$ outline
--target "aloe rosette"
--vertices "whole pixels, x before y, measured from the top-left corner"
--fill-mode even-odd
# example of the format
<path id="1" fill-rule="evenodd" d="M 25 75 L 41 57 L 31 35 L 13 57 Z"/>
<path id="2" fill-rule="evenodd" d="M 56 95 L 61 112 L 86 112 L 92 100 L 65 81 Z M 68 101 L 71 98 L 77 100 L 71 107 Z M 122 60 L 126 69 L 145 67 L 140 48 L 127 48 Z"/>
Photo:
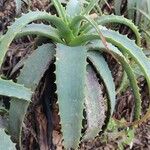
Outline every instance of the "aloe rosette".
<path id="1" fill-rule="evenodd" d="M 31 11 L 17 19 L 9 28 L 7 32 L 0 40 L 0 65 L 2 65 L 4 58 L 9 46 L 15 38 L 20 38 L 27 35 L 38 35 L 38 38 L 45 37 L 54 43 L 44 44 L 36 49 L 23 63 L 24 66 L 17 79 L 17 83 L 1 80 L 0 79 L 0 84 L 7 86 L 8 82 L 11 86 L 21 89 L 16 94 L 12 91 L 2 90 L 0 85 L 0 94 L 14 97 L 11 101 L 9 130 L 14 139 L 21 144 L 21 134 L 23 119 L 32 96 L 39 82 L 47 68 L 51 63 L 55 63 L 56 70 L 55 71 L 56 79 L 55 83 L 57 87 L 56 92 L 58 96 L 58 100 L 61 129 L 64 141 L 64 147 L 68 149 L 72 148 L 77 149 L 81 140 L 87 140 L 96 137 L 101 130 L 107 117 L 108 121 L 114 110 L 116 98 L 115 86 L 111 72 L 105 59 L 103 53 L 112 55 L 122 66 L 128 77 L 133 94 L 135 98 L 134 120 L 142 121 L 146 120 L 148 115 L 147 114 L 143 120 L 140 120 L 141 110 L 141 98 L 135 74 L 130 64 L 130 60 L 137 64 L 145 76 L 150 91 L 150 63 L 148 59 L 144 54 L 139 46 L 140 44 L 140 35 L 136 26 L 129 20 L 121 16 L 100 16 L 93 20 L 90 16 L 90 13 L 99 0 L 93 0 L 86 4 L 79 0 L 70 0 L 64 8 L 59 0 L 52 0 L 58 14 L 58 17 L 44 11 Z M 115 31 L 108 29 L 104 26 L 110 23 L 121 23 L 131 28 L 136 38 L 136 42 L 121 34 Z M 81 134 L 84 108 L 86 112 L 87 128 L 84 134 Z M 101 78 L 106 90 L 106 97 L 103 97 L 101 86 L 98 79 Z M 48 22 L 48 25 L 45 24 L 31 23 L 36 20 L 40 20 Z M 15 111 L 19 107 L 19 111 Z M 24 87 L 19 87 L 24 84 Z M 16 130 L 15 126 L 19 127 Z"/>

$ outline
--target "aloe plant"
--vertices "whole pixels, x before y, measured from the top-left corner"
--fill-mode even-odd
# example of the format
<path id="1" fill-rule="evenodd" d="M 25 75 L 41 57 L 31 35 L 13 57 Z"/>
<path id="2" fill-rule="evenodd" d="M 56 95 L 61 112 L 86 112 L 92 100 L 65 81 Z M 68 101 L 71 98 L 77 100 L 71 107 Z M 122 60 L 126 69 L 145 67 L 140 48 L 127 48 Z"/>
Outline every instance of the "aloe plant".
<path id="1" fill-rule="evenodd" d="M 0 149 L 10 150 L 9 149 L 15 150 L 16 148 L 15 149 L 15 144 L 11 142 L 13 141 L 10 140 L 10 136 L 8 135 L 6 135 L 5 131 L 2 129 L 0 129 L 0 141 L 2 142 L 0 146 Z"/>
<path id="2" fill-rule="evenodd" d="M 0 88 L 1 95 L 13 96 L 9 112 L 9 129 L 10 133 L 19 144 L 21 149 L 21 133 L 23 120 L 28 107 L 32 92 L 34 92 L 48 65 L 55 62 L 56 69 L 55 71 L 56 79 L 55 83 L 57 87 L 56 92 L 58 96 L 58 100 L 61 128 L 64 141 L 64 146 L 67 150 L 71 148 L 76 149 L 79 147 L 80 140 L 87 140 L 96 137 L 104 124 L 106 119 L 110 118 L 114 110 L 116 98 L 114 81 L 107 63 L 103 55 L 104 53 L 112 55 L 122 66 L 128 77 L 135 99 L 134 120 L 141 122 L 147 119 L 149 112 L 140 121 L 141 109 L 141 99 L 134 71 L 130 65 L 130 60 L 139 66 L 145 77 L 150 91 L 150 63 L 148 59 L 144 54 L 139 46 L 140 44 L 140 35 L 136 26 L 131 21 L 119 16 L 102 16 L 93 20 L 90 16 L 91 11 L 100 0 L 92 0 L 85 6 L 81 0 L 70 0 L 64 8 L 59 0 L 52 0 L 58 14 L 58 17 L 44 11 L 31 11 L 19 18 L 10 26 L 6 34 L 1 37 L 0 42 L 0 65 L 2 65 L 4 58 L 9 46 L 15 38 L 19 38 L 28 35 L 38 35 L 39 38 L 45 37 L 54 43 L 52 44 L 45 44 L 36 49 L 30 57 L 22 63 L 24 66 L 17 80 L 17 83 L 9 83 L 13 87 L 10 91 Z M 126 36 L 122 35 L 115 31 L 106 28 L 105 25 L 113 22 L 124 24 L 130 27 L 136 37 L 136 42 L 130 39 Z M 87 129 L 83 135 L 81 132 L 82 128 L 83 112 L 84 108 L 86 112 Z M 101 87 L 98 80 L 100 76 L 106 88 L 107 96 L 103 98 Z M 50 25 L 33 23 L 32 22 L 37 20 L 42 20 L 48 22 Z M 19 92 L 12 92 L 15 87 L 20 87 L 20 85 L 24 85 L 25 87 L 20 88 Z M 5 81 L 4 86 L 6 86 L 9 81 Z M 26 93 L 27 89 L 31 90 Z M 96 76 L 97 73 L 99 77 Z"/>
<path id="3" fill-rule="evenodd" d="M 149 48 L 150 32 L 150 28 L 149 24 L 150 20 L 150 1 L 148 0 L 143 0 L 142 2 L 139 0 L 127 0 L 124 4 L 122 0 L 114 0 L 114 4 L 115 14 L 118 15 L 127 15 L 127 17 L 133 21 L 137 25 L 138 25 L 139 28 L 143 38 L 144 38 L 146 42 L 147 48 Z M 121 13 L 121 9 L 123 9 L 123 5 L 127 5 L 127 6 L 126 10 Z"/>

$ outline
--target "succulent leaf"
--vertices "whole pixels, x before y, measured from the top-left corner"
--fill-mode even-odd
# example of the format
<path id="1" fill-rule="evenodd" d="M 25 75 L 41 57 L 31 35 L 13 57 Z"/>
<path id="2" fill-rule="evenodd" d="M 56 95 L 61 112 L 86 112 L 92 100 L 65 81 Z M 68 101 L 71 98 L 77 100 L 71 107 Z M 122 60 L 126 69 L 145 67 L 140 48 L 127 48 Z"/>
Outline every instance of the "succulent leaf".
<path id="1" fill-rule="evenodd" d="M 114 110 L 116 100 L 115 87 L 111 72 L 106 61 L 104 59 L 99 52 L 95 52 L 89 51 L 88 53 L 88 57 L 91 62 L 97 71 L 98 73 L 101 77 L 105 85 L 107 92 L 110 102 L 109 111 L 111 111 L 107 114 L 112 114 Z"/>
<path id="2" fill-rule="evenodd" d="M 150 92 L 150 64 L 149 60 L 138 46 L 140 43 L 140 35 L 137 27 L 129 20 L 121 16 L 117 16 L 111 15 L 98 17 L 93 20 L 89 14 L 94 7 L 98 4 L 99 0 L 84 1 L 80 0 L 71 0 L 66 4 L 66 8 L 62 5 L 60 0 L 52 0 L 59 17 L 49 14 L 49 13 L 37 11 L 29 13 L 16 20 L 14 24 L 10 27 L 5 35 L 0 37 L 0 66 L 2 65 L 4 57 L 12 41 L 16 38 L 28 35 L 39 35 L 39 38 L 44 37 L 52 40 L 57 45 L 45 44 L 37 48 L 30 56 L 13 69 L 12 74 L 13 74 L 16 68 L 20 67 L 19 65 L 24 65 L 18 78 L 17 83 L 11 81 L 0 79 L 0 94 L 12 97 L 11 102 L 11 106 L 9 112 L 9 128 L 14 140 L 18 142 L 21 149 L 21 136 L 22 126 L 27 109 L 31 100 L 32 92 L 34 92 L 45 72 L 50 64 L 55 61 L 56 69 L 56 82 L 61 125 L 64 142 L 64 147 L 67 149 L 77 149 L 80 142 L 82 126 L 84 104 L 86 108 L 87 130 L 82 138 L 86 140 L 94 138 L 98 134 L 102 127 L 106 118 L 106 116 L 108 120 L 113 113 L 115 106 L 116 96 L 115 87 L 112 75 L 107 63 L 102 55 L 104 52 L 112 55 L 122 66 L 130 83 L 135 99 L 134 120 L 137 120 L 133 124 L 143 121 L 149 117 L 150 113 L 150 106 L 149 110 L 145 116 L 139 120 L 141 113 L 141 99 L 135 73 L 129 59 L 133 60 L 137 67 L 144 75 L 147 81 Z M 110 23 L 120 23 L 129 27 L 135 34 L 137 44 L 125 36 L 104 27 L 105 25 Z M 105 102 L 96 73 L 102 78 L 105 86 L 108 98 L 107 105 Z M 35 24 L 29 24 L 32 22 L 38 20 L 43 20 L 53 25 Z M 121 1 L 115 0 L 116 7 L 117 7 L 116 11 L 120 14 Z M 134 10 L 135 8 L 131 5 L 138 6 L 139 4 L 139 0 L 133 0 L 133 3 L 128 3 Z M 139 18 L 139 12 L 137 12 L 136 17 Z M 131 12 L 132 17 L 135 12 Z M 87 66 L 87 60 L 89 63 Z M 107 116 L 105 115 L 107 111 Z"/>
<path id="3" fill-rule="evenodd" d="M 52 0 L 52 2 L 54 5 L 57 11 L 57 12 L 61 19 L 62 18 L 64 22 L 65 20 L 66 24 L 68 20 L 67 21 L 67 17 L 65 9 L 61 3 L 60 0 Z"/>
<path id="4" fill-rule="evenodd" d="M 31 88 L 33 92 L 34 92 L 39 82 L 43 76 L 44 73 L 47 69 L 49 65 L 53 60 L 55 51 L 54 50 L 54 46 L 51 44 L 46 44 L 41 46 L 30 55 L 28 59 L 25 61 L 23 69 L 21 71 L 20 75 L 19 75 L 17 83 L 22 84 L 24 84 L 25 87 Z M 11 100 L 11 106 L 9 112 L 9 129 L 12 136 L 15 141 L 18 142 L 19 140 L 19 144 L 21 148 L 21 138 L 22 124 L 29 104 L 30 103 L 26 101 L 22 101 L 16 98 L 12 99 Z"/>
<path id="5" fill-rule="evenodd" d="M 16 8 L 16 14 L 18 15 L 21 11 L 21 7 L 22 1 L 20 0 L 15 0 Z"/>
<path id="6" fill-rule="evenodd" d="M 142 72 L 143 72 L 148 84 L 149 90 L 150 92 L 150 62 L 143 52 L 141 48 L 137 46 L 133 40 L 131 40 L 125 36 L 118 33 L 118 32 L 106 29 L 101 27 L 101 31 L 103 35 L 107 40 L 109 42 L 118 47 L 118 48 L 122 53 L 127 54 L 138 64 Z M 89 41 L 100 38 L 99 35 L 93 33 L 93 31 L 92 30 L 89 34 L 85 35 L 82 36 L 82 35 L 73 40 L 70 44 L 73 46 L 81 44 L 86 43 Z"/>
<path id="7" fill-rule="evenodd" d="M 115 23 L 125 25 L 129 27 L 134 33 L 136 37 L 137 44 L 140 46 L 141 37 L 139 31 L 138 27 L 135 25 L 134 24 L 131 20 L 127 19 L 126 18 L 122 16 L 110 15 L 104 15 L 99 17 L 98 17 L 94 20 L 98 23 L 96 24 L 104 26 L 107 24 L 111 23 Z M 92 30 L 92 28 L 88 22 L 87 24 L 86 24 L 81 28 L 80 32 L 87 33 L 91 28 Z"/>
<path id="8" fill-rule="evenodd" d="M 115 13 L 117 15 L 121 15 L 121 7 L 122 1 L 120 0 L 114 0 Z"/>
<path id="9" fill-rule="evenodd" d="M 90 65 L 87 65 L 87 70 L 86 87 L 87 91 L 85 103 L 86 116 L 87 122 L 87 129 L 83 138 L 83 140 L 91 140 L 95 138 L 102 129 L 102 127 L 104 124 L 105 118 L 106 118 L 105 114 L 107 110 L 105 109 L 107 109 L 105 101 L 103 97 L 102 90 L 95 73 Z M 103 65 L 103 61 L 102 64 L 100 65 Z"/>
<path id="10" fill-rule="evenodd" d="M 4 129 L 0 129 L 0 149 L 3 150 L 16 150 L 15 145 L 12 141 L 11 142 L 10 136 L 5 133 Z"/>
<path id="11" fill-rule="evenodd" d="M 98 41 L 94 41 L 91 45 L 89 49 L 90 50 L 97 50 L 99 49 L 100 51 L 104 51 L 111 54 L 123 67 L 125 71 L 127 74 L 129 81 L 130 79 L 130 84 L 132 88 L 135 99 L 135 104 L 134 115 L 134 119 L 139 119 L 139 118 L 141 114 L 141 99 L 138 86 L 137 83 L 136 78 L 132 69 L 130 65 L 126 59 L 120 51 L 114 46 L 109 43 L 108 42 L 109 51 L 106 49 L 102 43 L 103 42 Z M 116 104 L 112 102 L 110 103 L 113 103 L 113 106 Z"/>
<path id="12" fill-rule="evenodd" d="M 108 30 L 102 30 L 103 35 L 107 38 L 107 40 L 113 44 L 114 45 L 118 47 L 121 52 L 129 54 L 130 58 L 131 56 L 132 58 L 139 66 L 142 71 L 143 72 L 148 84 L 149 90 L 150 92 L 150 62 L 143 52 L 142 53 L 142 49 L 135 44 L 135 42 L 120 34 L 114 31 Z"/>
<path id="13" fill-rule="evenodd" d="M 82 0 L 70 0 L 67 4 L 66 8 L 66 12 L 69 16 L 70 17 L 72 18 L 80 14 L 82 9 L 82 5 L 84 5 L 81 3 L 84 3 L 80 1 Z"/>
<path id="14" fill-rule="evenodd" d="M 97 23 L 98 22 L 96 22 L 91 18 L 88 16 L 84 16 L 80 15 L 75 17 L 74 18 L 72 21 L 70 26 L 75 28 L 77 24 L 78 26 L 79 22 L 83 21 L 87 21 L 92 27 L 92 29 L 96 31 L 99 37 L 99 39 L 101 39 L 104 45 L 107 47 L 107 43 L 105 38 L 101 32 L 101 31 Z M 76 38 L 71 40 L 69 44 L 72 46 L 80 45 L 82 41 L 82 38 L 81 40 L 80 38 L 81 41 L 78 41 L 78 37 Z M 74 39 L 76 43 L 74 45 Z M 84 41 L 84 38 L 83 39 Z"/>
<path id="15" fill-rule="evenodd" d="M 33 12 L 29 12 L 29 13 L 24 15 L 15 21 L 9 29 L 5 35 L 5 36 L 2 37 L 0 47 L 0 67 L 2 63 L 6 52 L 7 51 L 9 46 L 19 32 L 29 23 L 33 21 L 41 19 L 52 23 L 54 25 L 58 27 L 59 30 L 60 28 L 60 33 L 63 37 L 64 34 L 66 38 L 70 39 L 70 30 L 68 30 L 67 26 L 63 23 L 61 19 L 55 16 L 49 15 L 51 14 L 44 12 L 37 11 Z"/>
<path id="16" fill-rule="evenodd" d="M 83 105 L 85 101 L 85 87 L 86 67 L 86 48 L 82 46 L 75 47 L 71 47 L 60 44 L 57 44 L 56 53 L 56 80 L 57 90 L 59 109 L 60 114 L 62 131 L 64 140 L 64 145 L 66 149 L 68 149 L 72 148 L 77 149 L 81 135 L 82 124 L 83 114 Z"/>
<path id="17" fill-rule="evenodd" d="M 37 35 L 46 37 L 50 39 L 51 39 L 56 42 L 63 43 L 59 36 L 58 30 L 49 25 L 39 24 L 30 24 L 28 25 L 19 32 L 16 37 L 17 38 L 28 35 Z"/>
<path id="18" fill-rule="evenodd" d="M 96 4 L 100 1 L 98 0 L 91 0 L 87 6 L 82 13 L 82 15 L 88 15 L 92 9 L 93 9 L 95 5 L 98 5 Z"/>
<path id="19" fill-rule="evenodd" d="M 22 85 L 15 83 L 14 82 L 10 80 L 6 80 L 0 79 L 0 95 L 8 96 L 11 97 L 15 97 L 21 99 L 23 99 L 27 101 L 30 101 L 32 94 L 31 89 L 29 88 L 27 88 Z"/>

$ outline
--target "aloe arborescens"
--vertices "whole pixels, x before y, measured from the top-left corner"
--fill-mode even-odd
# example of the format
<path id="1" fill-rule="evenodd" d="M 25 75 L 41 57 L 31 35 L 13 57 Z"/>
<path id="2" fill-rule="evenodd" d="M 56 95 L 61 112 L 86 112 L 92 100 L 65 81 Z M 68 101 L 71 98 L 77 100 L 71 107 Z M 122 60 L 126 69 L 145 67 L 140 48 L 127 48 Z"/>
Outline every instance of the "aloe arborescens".
<path id="1" fill-rule="evenodd" d="M 14 39 L 17 38 L 28 35 L 37 35 L 40 37 L 45 37 L 52 40 L 54 44 L 45 44 L 41 46 L 36 50 L 31 55 L 24 63 L 24 66 L 18 78 L 17 84 L 11 82 L 11 86 L 20 86 L 18 84 L 22 84 L 27 88 L 22 88 L 20 92 L 25 93 L 27 89 L 30 89 L 26 96 L 13 95 L 13 91 L 7 91 L 12 93 L 2 92 L 1 86 L 0 89 L 1 94 L 11 96 L 16 98 L 12 98 L 10 112 L 10 132 L 15 139 L 21 141 L 21 131 L 23 119 L 27 108 L 29 104 L 27 100 L 31 99 L 31 94 L 35 89 L 40 80 L 43 75 L 44 69 L 50 63 L 55 62 L 56 69 L 55 73 L 58 99 L 59 111 L 61 122 L 61 127 L 64 141 L 64 145 L 66 149 L 72 148 L 76 149 L 79 145 L 81 139 L 90 139 L 96 137 L 105 121 L 105 114 L 108 114 L 108 119 L 114 110 L 115 102 L 115 87 L 111 73 L 111 72 L 103 56 L 103 52 L 110 54 L 120 63 L 127 74 L 135 99 L 134 120 L 140 119 L 141 103 L 141 99 L 135 75 L 131 67 L 129 58 L 139 66 L 147 81 L 149 89 L 150 91 L 150 63 L 140 48 L 135 43 L 135 42 L 127 38 L 127 37 L 116 32 L 103 27 L 106 24 L 114 22 L 124 24 L 130 27 L 135 34 L 137 44 L 140 45 L 140 35 L 137 28 L 131 21 L 119 16 L 105 16 L 99 17 L 94 20 L 89 16 L 90 12 L 99 0 L 93 0 L 86 5 L 85 5 L 79 0 L 70 0 L 65 7 L 62 6 L 59 0 L 52 0 L 53 3 L 58 13 L 59 17 L 46 12 L 35 11 L 24 14 L 11 25 L 5 35 L 1 38 L 0 45 L 0 65 L 2 64 L 4 57 L 9 46 Z M 95 72 L 99 75 L 103 81 L 107 92 L 108 106 L 107 106 L 101 93 L 101 89 Z M 81 134 L 83 115 L 83 111 L 84 107 L 86 111 L 87 125 L 87 130 L 83 136 Z M 42 20 L 47 21 L 50 25 L 30 23 L 36 20 Z M 30 72 L 31 68 L 36 68 L 31 74 Z M 15 129 L 15 124 L 19 128 Z M 3 80 L 1 84 L 5 85 Z M 18 107 L 18 111 L 14 110 Z M 11 119 L 15 117 L 13 121 Z"/>

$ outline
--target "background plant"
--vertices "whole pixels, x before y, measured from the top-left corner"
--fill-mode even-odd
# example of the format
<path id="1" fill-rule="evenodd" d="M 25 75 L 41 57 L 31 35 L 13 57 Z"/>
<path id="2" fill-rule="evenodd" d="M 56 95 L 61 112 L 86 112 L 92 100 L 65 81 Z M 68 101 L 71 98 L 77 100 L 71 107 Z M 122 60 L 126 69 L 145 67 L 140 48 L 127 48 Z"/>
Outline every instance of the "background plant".
<path id="1" fill-rule="evenodd" d="M 149 39 L 150 41 L 149 36 L 150 38 L 149 34 L 150 26 L 149 28 L 150 16 L 150 4 L 149 0 L 143 0 L 142 2 L 138 0 L 131 0 L 133 1 L 128 0 L 125 2 L 122 0 L 123 1 L 115 0 L 114 0 L 114 4 L 115 14 L 120 15 L 124 15 L 128 17 L 130 19 L 139 27 L 140 31 L 141 32 L 143 37 L 145 38 L 147 46 L 148 49 L 149 47 Z M 126 10 L 125 8 L 123 12 L 123 7 L 124 9 L 126 5 Z"/>
<path id="2" fill-rule="evenodd" d="M 11 26 L 6 34 L 1 38 L 0 49 L 0 63 L 2 63 L 7 50 L 14 38 L 19 38 L 26 35 L 37 35 L 40 37 L 45 37 L 52 40 L 54 44 L 45 44 L 41 46 L 34 51 L 29 58 L 20 63 L 25 65 L 24 66 L 17 79 L 17 84 L 22 84 L 27 88 L 34 92 L 48 65 L 48 64 L 55 63 L 56 69 L 55 74 L 56 76 L 56 80 L 58 100 L 61 122 L 62 132 L 64 140 L 64 144 L 65 148 L 77 148 L 81 137 L 85 140 L 93 138 L 99 133 L 106 119 L 105 114 L 107 110 L 107 118 L 109 119 L 114 109 L 115 103 L 115 88 L 112 76 L 109 68 L 103 56 L 104 53 L 112 55 L 123 67 L 129 79 L 135 98 L 134 120 L 139 119 L 141 114 L 141 100 L 135 76 L 129 62 L 131 60 L 137 64 L 143 73 L 147 81 L 149 88 L 150 86 L 150 68 L 149 61 L 140 48 L 135 43 L 135 42 L 122 35 L 117 32 L 110 30 L 103 26 L 110 23 L 121 23 L 129 26 L 135 35 L 137 44 L 140 45 L 140 35 L 136 26 L 130 21 L 123 17 L 111 15 L 111 16 L 96 17 L 94 21 L 89 15 L 94 6 L 98 3 L 99 0 L 91 1 L 85 6 L 81 1 L 69 1 L 67 4 L 66 9 L 56 0 L 52 0 L 57 10 L 59 17 L 50 14 L 45 12 L 35 11 L 24 15 L 20 18 Z M 9 120 L 9 130 L 14 139 L 19 142 L 21 148 L 21 132 L 23 120 L 29 104 L 29 101 L 24 101 L 23 99 L 29 99 L 17 96 L 11 100 L 11 106 L 9 112 L 10 117 Z M 105 104 L 98 81 L 99 78 L 96 77 L 96 73 L 100 76 L 104 83 L 107 93 L 107 104 Z M 87 124 L 87 130 L 82 136 L 81 133 L 84 107 L 85 105 Z M 36 20 L 43 20 L 51 23 L 53 25 L 37 24 L 28 24 Z M 148 118 L 149 112 L 142 119 L 137 122 L 141 122 Z M 13 96 L 3 92 L 2 95 Z"/>

